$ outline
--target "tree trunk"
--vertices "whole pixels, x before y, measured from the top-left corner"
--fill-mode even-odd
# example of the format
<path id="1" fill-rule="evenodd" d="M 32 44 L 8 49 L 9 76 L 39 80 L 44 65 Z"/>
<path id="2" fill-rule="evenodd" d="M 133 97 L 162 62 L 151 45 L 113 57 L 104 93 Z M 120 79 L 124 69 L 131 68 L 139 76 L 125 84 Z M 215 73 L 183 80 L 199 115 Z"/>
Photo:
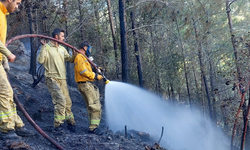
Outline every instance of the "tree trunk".
<path id="1" fill-rule="evenodd" d="M 199 89 L 198 83 L 197 79 L 194 67 L 194 65 L 192 66 L 194 78 L 196 89 L 195 91 L 197 92 L 195 92 L 196 94 L 197 101 L 199 99 L 201 99 L 201 97 L 199 93 L 199 91 L 202 91 L 200 90 Z"/>
<path id="2" fill-rule="evenodd" d="M 207 16 L 206 24 L 205 22 L 203 25 L 203 39 L 205 42 L 204 46 L 205 44 L 206 53 L 208 58 L 209 68 L 209 72 L 210 88 L 211 86 L 210 90 L 211 96 L 212 101 L 211 102 L 213 113 L 213 118 L 215 121 L 216 123 L 217 114 L 216 110 L 216 106 L 215 103 L 216 105 L 214 90 L 215 89 L 214 82 L 214 70 L 213 63 L 214 65 L 213 58 L 212 56 L 211 58 L 211 53 L 209 48 L 208 37 L 206 33 L 209 33 L 210 28 L 209 17 Z M 207 15 L 208 15 L 206 11 L 207 10 L 204 10 Z"/>
<path id="3" fill-rule="evenodd" d="M 158 51 L 155 43 L 156 43 L 154 39 L 154 31 L 156 30 L 152 29 L 154 27 L 150 27 L 151 43 L 152 43 L 151 46 L 152 44 L 151 52 L 153 56 L 152 61 L 153 67 L 153 71 L 154 69 L 155 74 L 153 74 L 154 78 L 153 83 L 154 88 L 155 86 L 155 92 L 158 94 L 160 94 L 160 85 L 159 78 L 160 80 L 159 72 L 159 68 L 157 66 L 157 57 L 158 59 L 157 55 Z"/>
<path id="4" fill-rule="evenodd" d="M 30 62 L 30 66 L 29 73 L 34 77 L 36 74 L 36 50 L 33 43 L 33 38 L 30 38 L 30 43 L 31 53 Z M 33 16 L 31 10 L 32 12 L 31 8 L 32 10 L 32 6 L 28 6 L 28 12 L 29 24 L 30 34 L 33 34 L 34 33 L 34 29 Z"/>
<path id="5" fill-rule="evenodd" d="M 170 86 L 171 96 L 171 100 L 173 103 L 174 105 L 175 101 L 174 102 L 175 99 L 175 95 L 174 91 L 173 84 L 174 83 L 170 82 Z"/>
<path id="6" fill-rule="evenodd" d="M 104 50 L 103 52 L 102 44 L 101 29 L 100 31 L 101 26 L 100 28 L 100 21 L 99 23 L 100 18 L 99 14 L 100 14 L 98 6 L 96 2 L 94 0 L 93 3 L 95 17 L 94 21 L 95 23 L 95 27 L 97 27 L 97 35 L 96 35 L 97 37 L 98 47 L 96 47 L 96 50 L 101 50 L 98 53 L 101 55 L 106 55 L 104 54 L 105 52 Z M 105 64 L 104 61 L 104 59 L 99 59 L 101 64 Z M 99 84 L 104 82 L 101 82 L 97 81 L 97 86 L 101 86 Z M 103 89 L 105 85 L 103 84 L 102 83 L 103 87 L 102 87 Z"/>
<path id="7" fill-rule="evenodd" d="M 233 143 L 236 129 L 239 115 L 241 111 L 241 109 L 245 101 L 245 92 L 241 93 L 241 102 L 237 112 L 234 124 L 232 132 L 231 146 L 231 150 L 233 150 Z"/>
<path id="8" fill-rule="evenodd" d="M 79 18 L 80 24 L 84 23 L 83 22 L 82 10 L 81 3 L 81 2 L 82 1 L 78 0 L 78 4 L 79 14 Z M 83 26 L 82 24 L 80 28 L 80 31 L 81 35 L 80 33 L 81 41 L 85 40 L 84 39 L 84 34 L 83 30 Z"/>
<path id="9" fill-rule="evenodd" d="M 221 108 L 222 115 L 223 119 L 222 117 L 224 124 L 224 131 L 228 131 L 229 127 L 228 129 L 228 122 L 229 122 L 227 118 L 226 119 L 227 114 L 226 105 L 223 104 L 220 108 Z"/>
<path id="10" fill-rule="evenodd" d="M 248 119 L 247 128 L 246 133 L 245 144 L 245 148 L 246 150 L 250 150 L 250 136 L 249 123 L 249 113 L 247 117 Z M 249 103 L 250 99 L 250 97 L 248 100 Z M 249 108 L 250 106 L 248 106 L 248 110 Z M 250 103 L 247 104 L 250 105 Z"/>
<path id="11" fill-rule="evenodd" d="M 116 35 L 114 25 L 112 13 L 113 13 L 112 10 L 112 9 L 111 5 L 110 0 L 107 0 L 108 10 L 110 23 L 111 33 L 112 31 L 113 46 L 115 51 L 113 52 L 115 52 L 116 68 L 116 76 L 118 80 L 119 78 L 119 66 L 118 59 L 117 48 Z"/>
<path id="12" fill-rule="evenodd" d="M 237 74 L 239 82 L 241 82 L 241 72 L 238 60 L 239 60 L 238 57 L 238 49 L 237 49 L 235 44 L 236 39 L 234 33 L 233 34 L 233 29 L 232 20 L 230 12 L 231 11 L 230 7 L 231 3 L 232 5 L 231 0 L 226 0 L 226 8 L 227 12 L 228 22 L 231 38 L 231 40 L 234 52 L 236 68 L 237 70 Z M 233 131 L 232 135 L 231 144 L 231 149 L 233 149 L 233 144 L 235 132 L 235 128 L 237 124 L 237 121 L 239 116 L 239 112 L 243 104 L 242 103 L 244 103 L 244 99 L 242 99 L 242 97 L 244 98 L 245 93 L 241 91 L 243 91 L 241 85 L 239 85 L 239 88 L 240 92 L 239 90 L 241 97 L 241 105 L 240 103 L 239 109 L 236 116 L 234 127 L 232 133 Z M 245 142 L 243 141 L 242 141 L 243 143 Z"/>
<path id="13" fill-rule="evenodd" d="M 185 77 L 187 90 L 188 94 L 190 108 L 192 111 L 192 105 L 190 93 L 189 86 L 188 77 L 186 64 L 184 50 L 183 42 L 180 34 L 178 22 L 177 17 L 175 19 L 177 29 L 180 42 L 182 53 L 183 62 L 184 66 Z"/>
<path id="14" fill-rule="evenodd" d="M 72 75 L 73 77 L 72 71 L 70 65 L 71 67 L 71 63 L 70 62 L 66 62 L 66 68 L 67 76 L 66 74 L 67 78 L 67 82 L 69 86 L 73 86 L 72 81 L 75 81 L 73 80 L 72 79 Z M 68 25 L 66 20 L 65 25 L 65 32 L 67 38 L 68 32 Z M 68 47 L 66 48 L 69 53 L 69 48 Z"/>
<path id="15" fill-rule="evenodd" d="M 100 18 L 99 13 L 101 12 L 98 11 L 98 7 L 96 3 L 93 3 L 95 15 L 95 26 L 97 26 L 97 30 L 96 30 L 98 34 L 97 33 L 97 38 L 99 49 L 102 50 L 102 43 L 101 36 L 100 38 L 101 32 L 99 27 L 100 25 L 100 21 L 99 23 Z M 102 53 L 103 55 L 103 51 L 101 51 Z"/>
<path id="16" fill-rule="evenodd" d="M 245 144 L 245 148 L 246 150 L 250 149 L 250 136 L 249 121 L 249 115 L 245 117 L 244 116 L 244 120 L 248 120 L 246 133 Z M 249 88 L 248 93 L 248 98 L 249 96 L 248 101 L 248 110 L 250 106 L 249 107 L 250 103 L 250 87 L 247 88 Z M 248 47 L 248 51 L 250 55 L 250 47 Z M 248 56 L 250 56 L 249 54 Z"/>
<path id="17" fill-rule="evenodd" d="M 238 61 L 238 49 L 237 49 L 235 44 L 236 42 L 235 43 L 236 39 L 235 36 L 233 32 L 233 28 L 231 16 L 230 11 L 231 11 L 230 6 L 231 0 L 226 0 L 226 6 L 228 21 L 229 28 L 231 37 L 232 47 L 233 45 L 235 59 L 236 67 L 239 79 L 241 75 L 240 67 Z"/>
<path id="18" fill-rule="evenodd" d="M 200 68 L 202 77 L 204 83 L 206 94 L 207 97 L 209 110 L 210 118 L 213 119 L 213 112 L 212 110 L 210 97 L 208 88 L 207 83 L 207 81 L 205 73 L 205 67 L 202 60 L 202 45 L 199 40 L 198 33 L 196 25 L 196 23 L 192 17 L 193 23 L 193 24 L 195 32 L 196 41 L 198 46 L 198 55 L 200 64 Z"/>
<path id="19" fill-rule="evenodd" d="M 206 118 L 206 111 L 205 100 L 204 87 L 204 80 L 202 80 L 202 74 L 201 77 L 201 100 L 202 100 L 201 104 L 203 112 L 203 118 Z"/>
<path id="20" fill-rule="evenodd" d="M 142 70 L 140 57 L 140 53 L 138 43 L 138 38 L 136 30 L 133 30 L 134 40 L 135 54 L 137 63 L 137 67 L 138 73 L 139 83 L 140 87 L 144 88 L 143 87 L 143 81 Z M 132 29 L 135 29 L 136 28 L 135 24 L 134 9 L 133 9 L 130 14 L 131 15 Z"/>
<path id="21" fill-rule="evenodd" d="M 248 103 L 248 105 L 247 110 L 246 108 L 243 114 L 244 126 L 244 127 L 242 135 L 241 148 L 241 150 L 244 150 L 246 139 L 248 132 L 247 134 L 248 128 L 249 115 L 250 111 L 250 103 Z"/>
<path id="22" fill-rule="evenodd" d="M 250 149 L 250 135 L 249 130 L 250 132 L 249 127 L 249 121 L 250 105 L 250 96 L 248 99 L 248 105 L 247 109 L 243 104 L 242 110 L 243 108 L 243 115 L 244 127 L 242 135 L 241 149 L 243 150 L 245 146 L 245 148 L 246 150 Z M 248 84 L 248 95 L 250 95 L 250 88 Z M 250 47 L 248 47 L 248 54 L 250 54 Z M 249 55 L 248 56 L 249 58 Z M 246 105 L 246 102 L 245 103 Z"/>
<path id="23" fill-rule="evenodd" d="M 67 8 L 68 4 L 68 0 L 64 0 L 63 3 L 64 12 L 63 17 L 64 17 L 66 18 L 65 23 L 65 37 L 69 36 L 68 35 L 68 20 L 67 22 L 68 12 Z M 72 82 L 71 77 L 72 75 L 70 67 L 70 63 L 68 62 L 66 62 L 66 69 L 67 75 L 66 73 L 67 79 L 67 84 L 70 86 L 72 86 Z M 69 53 L 69 48 L 68 47 L 66 48 Z"/>
<path id="24" fill-rule="evenodd" d="M 214 116 L 212 117 L 216 120 L 215 121 L 217 120 L 217 116 L 216 116 L 217 114 L 216 104 L 215 106 L 216 102 L 214 91 L 215 87 L 214 86 L 214 76 L 213 71 L 214 73 L 213 68 L 213 61 L 211 60 L 212 58 L 211 59 L 210 54 L 209 52 L 207 53 L 209 58 L 210 77 L 211 94 L 212 99 L 213 113 Z"/>
<path id="25" fill-rule="evenodd" d="M 125 5 L 124 0 L 119 0 L 119 12 L 120 28 L 121 44 L 121 52 L 122 68 L 122 82 L 128 82 L 128 63 L 127 48 L 126 35 L 125 18 L 125 9 L 124 11 Z"/>

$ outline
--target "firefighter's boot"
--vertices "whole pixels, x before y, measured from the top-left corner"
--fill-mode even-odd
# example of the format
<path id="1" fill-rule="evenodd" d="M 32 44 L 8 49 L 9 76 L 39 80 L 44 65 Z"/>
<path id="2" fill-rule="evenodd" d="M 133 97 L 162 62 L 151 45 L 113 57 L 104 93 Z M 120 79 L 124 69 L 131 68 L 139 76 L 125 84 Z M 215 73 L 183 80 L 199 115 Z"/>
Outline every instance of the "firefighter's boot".
<path id="1" fill-rule="evenodd" d="M 28 130 L 24 127 L 17 127 L 15 131 L 17 135 L 25 137 L 30 136 L 34 136 L 35 135 L 33 131 L 29 130 Z"/>
<path id="2" fill-rule="evenodd" d="M 0 132 L 0 138 L 3 140 L 21 140 L 21 137 L 17 135 L 14 131 L 15 130 L 11 130 L 7 132 Z"/>

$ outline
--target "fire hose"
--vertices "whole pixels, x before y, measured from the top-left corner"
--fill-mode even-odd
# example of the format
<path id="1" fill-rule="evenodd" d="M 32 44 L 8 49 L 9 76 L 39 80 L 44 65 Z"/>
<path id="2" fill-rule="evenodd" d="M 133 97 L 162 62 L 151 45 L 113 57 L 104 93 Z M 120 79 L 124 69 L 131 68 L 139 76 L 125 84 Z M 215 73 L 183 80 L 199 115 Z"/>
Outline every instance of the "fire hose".
<path id="1" fill-rule="evenodd" d="M 15 93 L 14 96 L 14 100 L 15 102 L 19 107 L 23 113 L 26 118 L 33 127 L 46 139 L 54 145 L 59 149 L 61 150 L 65 150 L 64 148 L 49 136 L 39 127 L 29 115 L 24 108 L 21 103 L 18 99 Z"/>
<path id="2" fill-rule="evenodd" d="M 104 81 L 106 84 L 110 82 L 109 81 L 104 74 L 105 73 L 102 73 L 100 69 L 98 69 L 96 65 L 83 53 L 80 51 L 75 47 L 67 43 L 51 37 L 43 35 L 35 34 L 23 34 L 25 35 L 20 35 L 12 38 L 6 42 L 6 47 L 13 41 L 17 40 L 18 39 L 27 38 L 34 37 L 38 37 L 52 40 L 64 45 L 78 52 L 79 53 L 81 53 L 88 61 L 97 71 L 97 73 L 103 76 Z"/>
<path id="3" fill-rule="evenodd" d="M 29 115 L 26 111 L 21 103 L 18 98 L 16 94 L 14 94 L 13 97 L 15 102 L 21 110 L 25 117 L 32 126 L 46 139 L 54 145 L 59 149 L 61 150 L 65 150 L 64 148 L 49 136 L 39 127 Z M 10 84 L 9 77 L 8 79 L 8 80 Z"/>
<path id="4" fill-rule="evenodd" d="M 82 54 L 88 61 L 96 70 L 100 75 L 102 75 L 104 80 L 106 84 L 110 82 L 109 81 L 105 76 L 104 73 L 102 73 L 100 69 L 98 69 L 94 63 L 83 53 L 76 48 L 67 43 L 54 38 L 42 35 L 36 34 L 26 34 L 24 35 L 20 35 L 12 38 L 6 42 L 6 47 L 13 41 L 17 40 L 18 39 L 26 38 L 35 37 L 43 38 L 52 40 L 64 45 Z M 46 139 L 58 148 L 58 149 L 63 150 L 65 149 L 61 146 L 54 140 L 43 131 L 34 121 L 29 115 L 26 111 L 17 97 L 15 93 L 14 96 L 14 100 L 21 110 L 26 118 L 33 127 Z"/>

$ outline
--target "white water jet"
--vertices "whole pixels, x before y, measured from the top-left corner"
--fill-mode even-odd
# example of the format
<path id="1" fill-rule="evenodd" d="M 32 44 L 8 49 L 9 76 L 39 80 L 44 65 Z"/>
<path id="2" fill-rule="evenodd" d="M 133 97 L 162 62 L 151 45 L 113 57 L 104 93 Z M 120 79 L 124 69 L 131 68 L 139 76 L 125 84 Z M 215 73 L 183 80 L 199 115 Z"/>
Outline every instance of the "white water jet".
<path id="1" fill-rule="evenodd" d="M 160 145 L 166 148 L 171 148 L 174 150 L 229 150 L 230 148 L 228 139 L 223 135 L 222 131 L 213 125 L 211 121 L 203 118 L 201 114 L 196 110 L 194 114 L 186 108 L 171 105 L 165 100 L 152 93 L 135 86 L 119 82 L 112 81 L 106 85 L 105 94 L 105 104 L 107 123 L 112 131 L 123 130 L 125 125 L 127 125 L 128 130 L 132 129 L 149 133 L 151 137 L 154 137 L 156 142 L 159 140 L 161 134 L 162 126 L 164 127 L 164 133 Z"/>

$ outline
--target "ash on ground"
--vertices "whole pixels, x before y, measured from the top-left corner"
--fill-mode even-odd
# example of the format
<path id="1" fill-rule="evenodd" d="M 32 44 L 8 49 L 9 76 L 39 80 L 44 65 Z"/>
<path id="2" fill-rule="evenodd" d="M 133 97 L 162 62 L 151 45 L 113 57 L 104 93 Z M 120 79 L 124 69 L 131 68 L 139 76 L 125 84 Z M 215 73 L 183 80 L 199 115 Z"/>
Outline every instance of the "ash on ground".
<path id="1" fill-rule="evenodd" d="M 27 112 L 40 128 L 66 150 L 142 150 L 149 150 L 160 149 L 165 150 L 147 133 L 137 131 L 130 129 L 125 133 L 125 129 L 114 133 L 113 131 L 109 130 L 105 122 L 105 112 L 104 107 L 105 103 L 101 94 L 101 100 L 103 111 L 100 127 L 104 133 L 102 135 L 88 134 L 88 116 L 84 101 L 81 95 L 78 91 L 76 87 L 69 87 L 70 96 L 72 100 L 72 111 L 74 115 L 76 123 L 76 132 L 73 133 L 67 130 L 66 123 L 63 125 L 64 133 L 56 133 L 52 132 L 53 126 L 54 110 L 50 94 L 43 80 L 35 87 L 32 89 L 33 79 L 29 72 L 29 57 L 23 53 L 18 52 L 26 50 L 20 50 L 16 53 L 17 57 L 15 63 L 10 63 L 11 69 L 9 73 L 9 76 L 11 84 L 15 93 Z M 8 141 L 0 140 L 0 149 L 7 150 L 9 149 L 14 150 L 56 150 L 57 148 L 35 130 L 30 124 L 17 106 L 18 115 L 21 117 L 24 122 L 27 129 L 32 130 L 37 134 L 32 137 L 23 137 L 20 142 L 6 140 Z M 16 42 L 18 46 L 22 42 Z M 20 45 L 17 47 L 25 47 Z M 103 91 L 99 92 L 103 94 Z"/>

